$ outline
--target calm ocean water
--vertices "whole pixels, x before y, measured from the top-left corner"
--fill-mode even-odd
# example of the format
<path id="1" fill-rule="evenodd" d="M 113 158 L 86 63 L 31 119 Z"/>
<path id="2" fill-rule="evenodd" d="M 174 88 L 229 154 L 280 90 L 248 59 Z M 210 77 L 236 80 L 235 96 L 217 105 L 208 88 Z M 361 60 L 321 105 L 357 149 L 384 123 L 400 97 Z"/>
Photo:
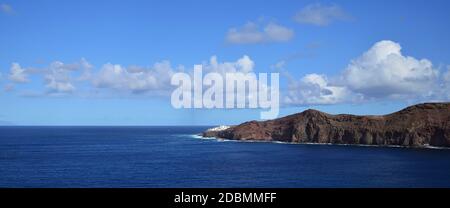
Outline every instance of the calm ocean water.
<path id="1" fill-rule="evenodd" d="M 0 187 L 450 187 L 450 149 L 428 149 L 369 147 L 322 145 L 305 145 L 220 141 L 195 138 L 193 135 L 206 129 L 208 127 L 0 127 Z"/>

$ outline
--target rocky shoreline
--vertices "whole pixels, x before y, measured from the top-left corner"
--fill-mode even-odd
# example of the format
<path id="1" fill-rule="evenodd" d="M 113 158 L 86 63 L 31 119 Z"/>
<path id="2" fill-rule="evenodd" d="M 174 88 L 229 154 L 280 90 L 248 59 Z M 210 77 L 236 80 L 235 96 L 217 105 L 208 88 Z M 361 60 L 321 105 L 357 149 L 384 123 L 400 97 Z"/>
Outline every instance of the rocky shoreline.
<path id="1" fill-rule="evenodd" d="M 334 144 L 346 144 L 380 146 L 421 147 L 450 147 L 450 103 L 425 103 L 408 107 L 400 111 L 390 114 L 379 116 L 361 116 L 345 114 L 333 115 L 314 110 L 307 110 L 303 112 L 277 119 L 265 121 L 251 121 L 235 126 L 223 127 L 207 130 L 201 134 L 205 137 L 213 137 L 232 140 L 255 141 L 275 141 L 291 143 Z"/>

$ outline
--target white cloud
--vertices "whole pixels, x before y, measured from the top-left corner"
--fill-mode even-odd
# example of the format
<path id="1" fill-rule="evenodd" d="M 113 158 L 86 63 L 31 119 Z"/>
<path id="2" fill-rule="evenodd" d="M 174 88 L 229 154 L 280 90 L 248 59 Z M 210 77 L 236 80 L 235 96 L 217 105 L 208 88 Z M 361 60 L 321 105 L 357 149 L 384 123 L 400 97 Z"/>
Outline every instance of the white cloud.
<path id="1" fill-rule="evenodd" d="M 205 63 L 203 64 L 203 68 L 205 72 L 216 72 L 220 73 L 224 75 L 226 73 L 233 73 L 237 72 L 248 73 L 253 71 L 255 65 L 254 61 L 252 61 L 250 57 L 246 55 L 245 55 L 240 58 L 234 62 L 223 62 L 219 63 L 217 59 L 217 56 L 212 56 L 210 59 L 209 63 Z"/>
<path id="2" fill-rule="evenodd" d="M 430 61 L 426 59 L 417 59 L 413 57 L 403 55 L 399 44 L 392 41 L 385 40 L 376 43 L 367 51 L 360 56 L 353 60 L 349 64 L 340 76 L 334 76 L 329 80 L 326 75 L 309 74 L 297 81 L 291 78 L 286 94 L 283 101 L 287 105 L 324 104 L 346 103 L 358 102 L 376 99 L 385 100 L 408 100 L 412 101 L 443 100 L 450 98 L 450 68 L 443 75 L 440 79 L 439 74 L 439 70 L 435 69 Z"/>
<path id="3" fill-rule="evenodd" d="M 343 78 L 346 84 L 351 90 L 362 94 L 366 97 L 390 97 L 395 98 L 410 97 L 428 95 L 435 89 L 439 73 L 438 70 L 434 69 L 432 63 L 426 59 L 422 59 L 418 60 L 413 57 L 402 55 L 400 45 L 392 41 L 385 40 L 376 43 L 367 51 L 359 57 L 351 61 L 351 62 L 345 70 L 343 74 Z"/>
<path id="4" fill-rule="evenodd" d="M 443 77 L 444 81 L 449 83 L 450 85 L 450 66 L 447 66 L 447 70 Z"/>
<path id="5" fill-rule="evenodd" d="M 234 86 L 234 79 L 239 79 L 243 75 L 247 76 L 249 82 L 258 76 L 254 71 L 255 67 L 255 63 L 248 55 L 244 55 L 240 58 L 234 61 L 219 62 L 217 56 L 213 55 L 208 62 L 204 62 L 202 65 L 204 74 L 208 73 L 213 72 L 220 74 L 223 78 L 223 86 Z M 226 91 L 223 93 L 233 93 L 234 96 L 239 97 L 245 97 L 246 101 L 245 100 L 246 105 L 250 105 L 249 102 L 251 98 L 257 98 L 258 94 L 258 89 L 253 88 L 249 86 L 243 91 L 238 90 L 235 92 L 230 92 Z M 259 86 L 259 90 L 265 90 L 268 94 L 271 87 L 264 84 Z M 204 86 L 199 86 L 203 88 L 203 91 L 207 90 L 210 87 Z M 194 85 L 200 85 L 203 83 L 194 83 Z"/>
<path id="6" fill-rule="evenodd" d="M 94 87 L 98 89 L 110 89 L 117 93 L 128 93 L 153 95 L 162 96 L 169 96 L 176 87 L 170 84 L 171 79 L 173 74 L 177 72 L 185 72 L 191 75 L 191 79 L 194 76 L 192 68 L 187 70 L 182 66 L 175 68 L 172 67 L 169 61 L 163 61 L 157 63 L 150 67 L 134 66 L 124 67 L 117 64 L 104 64 L 97 73 L 93 74 L 91 79 Z M 246 74 L 254 71 L 255 64 L 249 56 L 245 55 L 235 61 L 225 62 L 219 62 L 217 56 L 211 56 L 209 60 L 202 63 L 203 69 L 203 77 L 206 73 L 213 72 L 221 74 L 224 78 L 226 73 L 242 73 Z M 193 79 L 193 85 L 198 85 L 205 91 L 208 87 L 202 85 L 202 82 L 196 82 Z"/>
<path id="7" fill-rule="evenodd" d="M 277 24 L 273 23 L 269 23 L 264 29 L 264 33 L 265 33 L 267 37 L 267 41 L 281 42 L 285 42 L 291 40 L 294 34 L 293 30 Z"/>
<path id="8" fill-rule="evenodd" d="M 20 83 L 24 83 L 29 81 L 27 77 L 27 74 L 25 69 L 21 67 L 18 63 L 12 63 L 10 70 L 9 79 L 10 80 L 14 82 Z"/>
<path id="9" fill-rule="evenodd" d="M 228 32 L 226 38 L 227 42 L 237 44 L 259 43 L 260 43 L 264 41 L 264 34 L 260 31 L 259 30 L 258 25 L 252 22 L 250 22 L 246 24 L 241 28 L 231 28 Z"/>
<path id="10" fill-rule="evenodd" d="M 292 78 L 288 84 L 287 89 L 281 92 L 284 96 L 281 101 L 285 104 L 292 105 L 327 104 L 348 103 L 375 99 L 386 100 L 392 99 L 425 100 L 444 100 L 450 98 L 450 67 L 440 76 L 439 70 L 433 68 L 431 61 L 403 55 L 399 44 L 392 41 L 381 41 L 376 43 L 368 50 L 350 62 L 348 66 L 337 76 L 314 74 L 308 74 L 297 80 Z M 169 95 L 174 86 L 170 85 L 171 76 L 178 71 L 185 71 L 183 65 L 174 69 L 168 61 L 158 62 L 149 67 L 135 66 L 126 67 L 116 64 L 104 64 L 97 72 L 93 72 L 94 67 L 82 58 L 79 62 L 68 64 L 58 61 L 54 61 L 46 68 L 23 68 L 17 63 L 13 63 L 8 77 L 13 83 L 29 82 L 27 75 L 32 74 L 43 75 L 47 94 L 65 94 L 74 92 L 78 88 L 92 90 L 98 93 L 100 88 L 110 89 L 114 92 L 149 93 L 153 95 Z M 249 56 L 245 55 L 233 61 L 219 62 L 217 56 L 213 56 L 207 61 L 203 62 L 203 73 L 214 72 L 221 74 L 241 72 L 245 74 L 255 72 L 255 63 Z M 271 67 L 283 72 L 287 61 L 282 60 Z M 88 81 L 89 85 L 85 88 L 80 81 Z M 4 90 L 12 90 L 15 85 L 10 85 Z M 188 69 L 187 73 L 192 73 L 193 69 Z M 255 92 L 249 92 L 249 96 L 253 96 Z"/>
<path id="11" fill-rule="evenodd" d="M 294 19 L 296 22 L 304 24 L 310 24 L 318 26 L 325 26 L 330 24 L 335 21 L 342 20 L 346 20 L 350 18 L 350 17 L 342 8 L 335 4 L 331 5 L 322 5 L 318 3 L 308 5 L 295 14 Z"/>
<path id="12" fill-rule="evenodd" d="M 45 74 L 44 78 L 46 85 L 45 85 L 48 90 L 48 93 L 55 94 L 68 93 L 72 93 L 76 89 L 73 83 L 72 77 L 72 73 L 76 71 L 84 69 L 85 70 L 91 66 L 85 59 L 82 59 L 78 62 L 67 64 L 60 61 L 55 61 L 50 64 L 47 70 L 45 70 Z"/>
<path id="13" fill-rule="evenodd" d="M 233 44 L 251 44 L 267 42 L 286 42 L 292 39 L 294 35 L 294 31 L 288 28 L 277 24 L 272 22 L 265 25 L 263 29 L 257 23 L 249 22 L 240 28 L 233 28 L 229 29 L 226 37 L 226 41 Z"/>
<path id="14" fill-rule="evenodd" d="M 93 66 L 83 58 L 80 61 L 72 63 L 64 63 L 60 61 L 54 61 L 50 63 L 48 67 L 40 68 L 23 68 L 17 63 L 12 64 L 10 75 L 10 80 L 16 82 L 26 82 L 30 81 L 27 77 L 28 74 L 34 74 L 43 76 L 46 92 L 39 95 L 59 95 L 73 93 L 77 88 L 78 82 L 88 81 L 91 85 L 83 89 L 111 89 L 116 92 L 149 93 L 153 95 L 169 95 L 173 87 L 170 83 L 171 76 L 178 71 L 184 71 L 184 67 L 180 66 L 174 69 L 168 61 L 157 62 L 152 67 L 133 66 L 125 67 L 118 64 L 105 64 L 96 72 L 93 71 Z M 249 56 L 245 55 L 235 61 L 231 62 L 218 62 L 216 56 L 212 56 L 208 62 L 204 63 L 204 73 L 211 72 L 217 72 L 223 74 L 237 72 L 248 73 L 253 71 L 255 64 Z M 9 85 L 8 90 L 13 89 L 13 85 Z"/>
<path id="15" fill-rule="evenodd" d="M 51 91 L 48 92 L 53 93 L 70 93 L 74 91 L 76 89 L 75 88 L 67 77 L 60 77 L 53 75 L 47 75 L 45 78 L 47 85 L 46 83 L 46 87 Z"/>
<path id="16" fill-rule="evenodd" d="M 3 4 L 5 3 L 1 4 L 0 5 L 0 11 L 6 14 L 12 14 L 14 11 L 12 7 L 8 4 Z"/>
<path id="17" fill-rule="evenodd" d="M 439 92 L 440 94 L 438 95 L 440 99 L 450 99 L 450 66 L 447 66 L 447 71 L 443 74 L 442 79 L 442 83 L 440 87 L 441 87 Z"/>
<path id="18" fill-rule="evenodd" d="M 76 81 L 83 81 L 90 78 L 88 76 L 92 67 L 83 57 L 79 62 L 71 63 L 67 64 L 60 61 L 54 61 L 50 63 L 48 67 L 42 68 L 22 68 L 19 63 L 12 63 L 8 77 L 10 81 L 17 83 L 21 83 L 30 82 L 28 78 L 28 74 L 33 74 L 42 75 L 44 79 L 45 87 L 47 90 L 47 94 L 62 94 L 69 93 L 73 92 L 76 88 L 73 83 L 74 79 L 72 77 L 74 73 L 81 73 L 81 76 L 76 79 Z M 6 91 L 10 91 L 15 88 L 13 84 L 8 84 L 5 88 Z"/>
<path id="19" fill-rule="evenodd" d="M 298 81 L 292 81 L 289 84 L 287 94 L 284 98 L 283 103 L 289 105 L 295 105 L 318 104 L 333 104 L 340 103 L 346 101 L 351 98 L 351 93 L 346 87 L 340 86 L 335 85 L 329 82 L 328 78 L 324 75 L 314 74 L 308 74 Z"/>
<path id="20" fill-rule="evenodd" d="M 169 89 L 170 85 L 170 79 L 174 71 L 168 61 L 164 61 L 155 64 L 150 68 L 137 67 L 135 66 L 127 68 L 120 66 L 122 65 L 106 63 L 100 70 L 92 79 L 94 86 L 101 88 L 109 88 L 117 90 L 121 90 L 130 91 L 134 93 L 153 91 L 163 91 Z"/>
<path id="21" fill-rule="evenodd" d="M 208 62 L 203 62 L 202 64 L 203 74 L 214 72 L 220 74 L 225 80 L 225 77 L 230 77 L 239 76 L 240 73 L 245 74 L 254 72 L 255 63 L 249 56 L 245 55 L 235 61 L 227 62 L 219 62 L 217 56 L 213 55 Z M 225 86 L 234 84 L 234 81 L 226 79 L 224 85 Z M 257 92 L 249 92 L 248 96 L 254 96 Z M 202 83 L 194 83 L 194 85 L 202 85 Z M 247 92 L 237 92 L 244 94 Z M 206 90 L 205 86 L 199 86 L 205 88 Z"/>
<path id="22" fill-rule="evenodd" d="M 84 58 L 83 58 L 79 61 L 78 66 L 79 68 L 83 70 L 81 73 L 80 77 L 78 77 L 77 81 L 85 81 L 91 79 L 93 66 Z"/>

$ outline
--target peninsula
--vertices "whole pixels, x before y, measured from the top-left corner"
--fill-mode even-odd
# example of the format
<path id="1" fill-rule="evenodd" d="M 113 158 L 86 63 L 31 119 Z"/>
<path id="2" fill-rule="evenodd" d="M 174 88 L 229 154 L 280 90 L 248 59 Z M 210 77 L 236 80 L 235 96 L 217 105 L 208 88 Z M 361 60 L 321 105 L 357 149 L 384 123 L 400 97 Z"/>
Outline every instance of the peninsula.
<path id="1" fill-rule="evenodd" d="M 424 147 L 428 146 L 445 147 L 450 147 L 450 103 L 425 103 L 411 106 L 397 112 L 385 115 L 375 116 L 364 116 L 344 114 L 333 115 L 310 109 L 303 112 L 272 120 L 262 121 L 249 121 L 236 126 L 215 128 L 201 133 L 205 137 L 214 137 L 233 140 L 282 141 L 280 142 L 303 143 L 320 143 L 373 145 L 386 146 L 390 145 L 414 147 Z"/>

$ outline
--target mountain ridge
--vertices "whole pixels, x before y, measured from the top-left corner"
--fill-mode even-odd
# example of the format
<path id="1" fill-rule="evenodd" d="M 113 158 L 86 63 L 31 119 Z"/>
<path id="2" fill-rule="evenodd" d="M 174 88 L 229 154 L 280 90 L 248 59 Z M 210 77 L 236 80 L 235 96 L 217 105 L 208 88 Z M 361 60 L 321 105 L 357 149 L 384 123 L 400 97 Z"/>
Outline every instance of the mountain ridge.
<path id="1" fill-rule="evenodd" d="M 396 112 L 384 115 L 362 115 L 340 114 L 333 115 L 316 110 L 310 109 L 297 113 L 273 120 L 261 121 L 250 121 L 218 131 L 206 131 L 201 134 L 206 137 L 214 137 L 226 139 L 239 140 L 276 141 L 298 143 L 320 143 L 343 144 L 356 144 L 385 146 L 389 145 L 419 147 L 427 146 L 446 147 L 450 147 L 450 103 L 424 103 L 413 105 Z"/>

